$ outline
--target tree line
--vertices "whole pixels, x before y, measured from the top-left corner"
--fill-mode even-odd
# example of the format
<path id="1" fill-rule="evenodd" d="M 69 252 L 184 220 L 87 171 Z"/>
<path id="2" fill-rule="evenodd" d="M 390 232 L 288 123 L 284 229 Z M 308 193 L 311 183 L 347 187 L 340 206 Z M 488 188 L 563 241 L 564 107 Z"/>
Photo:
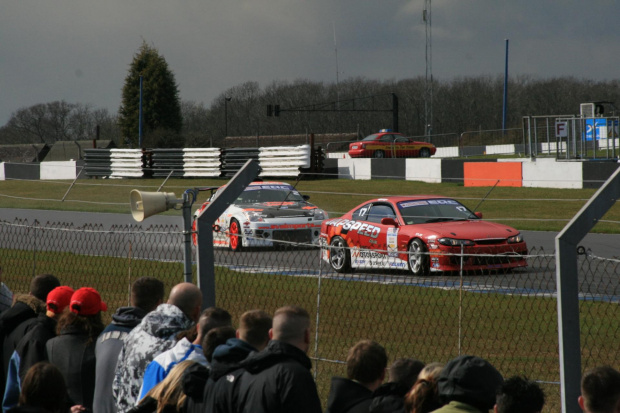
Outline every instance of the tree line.
<path id="1" fill-rule="evenodd" d="M 120 147 L 139 147 L 138 126 L 139 78 L 144 78 L 142 147 L 196 147 L 223 146 L 224 136 L 264 136 L 312 133 L 358 133 L 363 136 L 392 126 L 392 94 L 398 95 L 399 131 L 411 136 L 424 136 L 427 130 L 425 98 L 426 84 L 424 77 L 399 80 L 375 80 L 363 78 L 351 78 L 337 84 L 301 79 L 290 81 L 274 81 L 263 88 L 256 82 L 248 81 L 222 91 L 207 107 L 203 102 L 181 101 L 174 76 L 156 49 L 143 44 L 131 65 L 123 90 L 123 100 L 117 113 L 111 113 L 106 109 L 98 109 L 89 104 L 58 101 L 18 109 L 0 130 L 0 143 L 53 143 L 60 140 L 94 139 L 98 131 L 98 138 L 112 140 Z M 475 76 L 433 81 L 432 135 L 455 134 L 469 131 L 502 129 L 504 76 Z M 579 114 L 579 103 L 601 101 L 620 102 L 620 80 L 600 81 L 563 77 L 542 79 L 530 76 L 517 76 L 510 79 L 508 86 L 508 107 L 507 128 L 520 128 L 523 116 Z M 279 105 L 279 116 L 267 116 L 267 105 Z"/>

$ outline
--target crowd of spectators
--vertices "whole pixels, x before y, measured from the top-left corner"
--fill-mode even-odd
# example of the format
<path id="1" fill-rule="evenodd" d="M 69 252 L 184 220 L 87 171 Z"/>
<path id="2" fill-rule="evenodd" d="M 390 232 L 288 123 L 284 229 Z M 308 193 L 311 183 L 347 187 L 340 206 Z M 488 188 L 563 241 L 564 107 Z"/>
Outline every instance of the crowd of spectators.
<path id="1" fill-rule="evenodd" d="M 273 315 L 259 309 L 243 312 L 234 329 L 231 314 L 222 308 L 212 307 L 201 311 L 202 297 L 201 290 L 191 283 L 180 283 L 172 288 L 165 302 L 163 282 L 151 277 L 142 277 L 132 284 L 130 306 L 118 308 L 106 328 L 101 315 L 109 309 L 97 290 L 87 286 L 74 290 L 49 273 L 33 277 L 28 294 L 13 294 L 4 284 L 0 285 L 0 348 L 2 352 L 0 382 L 4 389 L 2 412 L 81 413 L 162 413 L 166 412 L 261 413 L 311 413 L 323 411 L 309 359 L 311 317 L 305 309 L 295 306 L 280 307 Z M 444 363 L 427 363 L 411 358 L 401 358 L 388 365 L 389 356 L 385 348 L 375 341 L 365 339 L 353 344 L 346 357 L 344 375 L 332 378 L 325 411 L 329 413 L 481 413 L 534 413 L 543 411 L 545 396 L 539 384 L 520 376 L 506 378 L 488 361 L 476 356 L 462 355 Z M 581 395 L 576 402 L 585 413 L 620 412 L 620 372 L 607 365 L 585 372 L 581 385 Z"/>

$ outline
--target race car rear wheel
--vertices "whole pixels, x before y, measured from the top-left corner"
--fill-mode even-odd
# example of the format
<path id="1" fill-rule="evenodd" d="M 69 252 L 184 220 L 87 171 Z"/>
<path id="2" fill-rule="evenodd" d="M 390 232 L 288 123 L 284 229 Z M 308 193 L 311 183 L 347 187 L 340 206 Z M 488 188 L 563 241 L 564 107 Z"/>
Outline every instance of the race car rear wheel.
<path id="1" fill-rule="evenodd" d="M 336 236 L 330 241 L 329 260 L 330 264 L 336 272 L 346 272 L 350 270 L 350 253 L 348 247 L 345 240 L 341 236 Z"/>
<path id="2" fill-rule="evenodd" d="M 408 252 L 409 254 L 408 259 L 409 267 L 411 271 L 414 275 L 426 275 L 429 271 L 429 257 L 427 253 L 427 249 L 423 241 L 417 238 L 409 244 Z"/>
<path id="3" fill-rule="evenodd" d="M 376 150 L 373 155 L 374 158 L 385 158 L 385 152 L 382 150 Z"/>
<path id="4" fill-rule="evenodd" d="M 229 244 L 230 248 L 233 252 L 237 252 L 242 249 L 242 245 L 241 228 L 239 223 L 236 219 L 232 219 L 229 226 Z"/>
<path id="5" fill-rule="evenodd" d="M 429 148 L 421 148 L 419 152 L 419 156 L 423 158 L 427 158 L 431 156 Z"/>

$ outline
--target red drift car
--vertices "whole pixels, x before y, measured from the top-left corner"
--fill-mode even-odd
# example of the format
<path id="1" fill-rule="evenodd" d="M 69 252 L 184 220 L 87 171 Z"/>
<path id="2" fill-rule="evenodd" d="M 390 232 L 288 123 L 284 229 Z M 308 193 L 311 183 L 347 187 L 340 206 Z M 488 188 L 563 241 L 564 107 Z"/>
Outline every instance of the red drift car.
<path id="1" fill-rule="evenodd" d="M 528 266 L 524 257 L 528 252 L 523 237 L 516 229 L 505 225 L 481 220 L 481 213 L 474 213 L 457 201 L 449 198 L 432 196 L 397 196 L 375 199 L 364 203 L 339 218 L 323 221 L 320 235 L 323 246 L 323 258 L 338 272 L 345 272 L 353 268 L 377 269 L 377 268 L 410 270 L 414 275 L 423 275 L 429 272 L 457 271 L 461 269 L 461 252 L 464 256 L 463 271 L 501 270 Z"/>

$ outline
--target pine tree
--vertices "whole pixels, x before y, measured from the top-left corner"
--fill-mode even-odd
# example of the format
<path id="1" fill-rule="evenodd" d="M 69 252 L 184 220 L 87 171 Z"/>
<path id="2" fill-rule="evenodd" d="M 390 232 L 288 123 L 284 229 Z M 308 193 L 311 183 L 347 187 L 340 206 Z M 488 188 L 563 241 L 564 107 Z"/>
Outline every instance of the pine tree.
<path id="1" fill-rule="evenodd" d="M 182 126 L 182 119 L 178 88 L 174 76 L 163 56 L 159 54 L 158 50 L 143 42 L 138 52 L 134 57 L 129 69 L 122 92 L 122 102 L 119 112 L 119 125 L 124 141 L 130 147 L 139 147 L 139 114 L 140 92 L 140 78 L 142 75 L 142 107 L 143 119 L 142 128 L 143 134 L 142 147 L 183 147 L 183 139 L 180 134 Z"/>

